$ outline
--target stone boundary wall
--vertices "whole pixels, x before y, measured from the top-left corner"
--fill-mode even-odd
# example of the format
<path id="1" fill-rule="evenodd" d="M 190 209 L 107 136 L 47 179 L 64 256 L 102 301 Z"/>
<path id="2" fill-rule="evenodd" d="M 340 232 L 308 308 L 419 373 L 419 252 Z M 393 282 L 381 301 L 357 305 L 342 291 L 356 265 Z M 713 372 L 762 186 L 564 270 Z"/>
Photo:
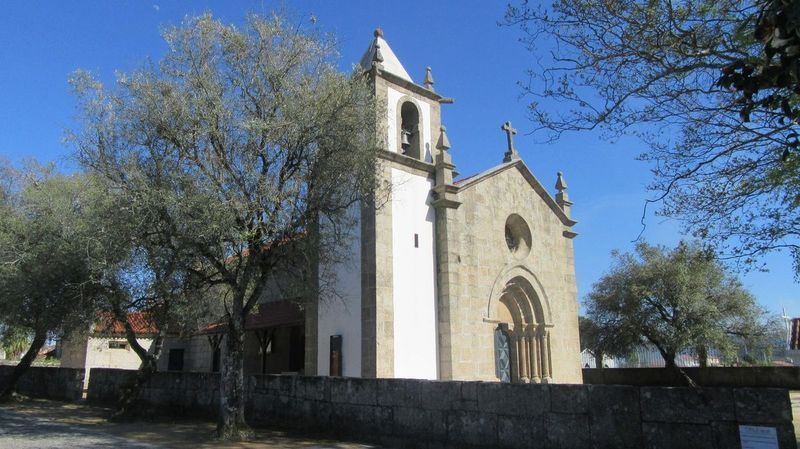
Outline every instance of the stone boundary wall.
<path id="1" fill-rule="evenodd" d="M 784 389 L 752 388 L 704 388 L 700 392 L 682 387 L 647 387 L 608 385 L 525 385 L 488 382 L 454 382 L 399 379 L 367 379 L 268 375 L 248 377 L 246 415 L 250 423 L 324 432 L 338 436 L 375 441 L 391 447 L 420 449 L 433 448 L 692 448 L 739 448 L 738 424 L 776 427 L 781 449 L 796 449 L 788 391 Z M 214 416 L 218 408 L 219 375 L 207 373 L 157 373 L 146 388 L 138 405 L 151 413 L 180 412 L 193 415 Z M 103 402 L 113 400 L 119 387 L 129 374 L 122 370 L 92 370 L 88 400 Z"/>
<path id="2" fill-rule="evenodd" d="M 800 367 L 710 367 L 706 368 L 682 368 L 696 383 L 702 386 L 719 387 L 759 387 L 786 388 L 792 390 L 800 390 Z M 583 380 L 585 384 L 627 385 L 646 386 L 678 386 L 685 385 L 682 379 L 674 372 L 663 368 L 583 368 Z"/>
<path id="3" fill-rule="evenodd" d="M 85 373 L 83 369 L 62 368 L 54 367 L 30 367 L 23 375 L 17 385 L 17 391 L 24 395 L 39 398 L 72 401 L 82 399 L 83 383 Z M 11 373 L 15 367 L 10 365 L 0 365 L 0 386 L 6 386 L 6 379 Z"/>
<path id="4" fill-rule="evenodd" d="M 140 394 L 135 408 L 138 413 L 145 415 L 170 413 L 186 416 L 215 417 L 217 412 L 219 401 L 219 374 L 200 372 L 159 372 L 152 377 Z M 94 403 L 111 404 L 115 403 L 119 397 L 122 387 L 132 382 L 136 374 L 135 370 L 92 368 L 87 395 L 87 400 Z"/>

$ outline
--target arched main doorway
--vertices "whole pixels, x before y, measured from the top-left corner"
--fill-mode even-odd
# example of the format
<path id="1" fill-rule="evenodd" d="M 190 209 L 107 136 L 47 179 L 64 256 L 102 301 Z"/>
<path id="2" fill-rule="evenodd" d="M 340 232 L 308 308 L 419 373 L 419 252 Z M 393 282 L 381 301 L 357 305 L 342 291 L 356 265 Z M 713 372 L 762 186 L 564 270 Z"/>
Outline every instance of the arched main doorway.
<path id="1" fill-rule="evenodd" d="M 552 326 L 546 322 L 546 315 L 535 289 L 525 277 L 517 276 L 507 281 L 494 306 L 494 321 L 498 323 L 496 331 L 503 334 L 495 337 L 495 349 L 498 377 L 504 373 L 502 356 L 504 343 L 508 348 L 510 378 L 512 382 L 527 383 L 549 383 L 552 378 L 552 370 L 550 344 L 550 330 Z"/>

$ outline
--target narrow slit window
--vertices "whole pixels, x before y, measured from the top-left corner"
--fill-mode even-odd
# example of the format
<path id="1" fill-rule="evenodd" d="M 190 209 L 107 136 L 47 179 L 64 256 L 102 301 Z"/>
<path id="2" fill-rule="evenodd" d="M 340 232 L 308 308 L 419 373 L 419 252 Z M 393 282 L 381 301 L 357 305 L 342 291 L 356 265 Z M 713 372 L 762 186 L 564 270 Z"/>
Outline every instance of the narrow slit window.
<path id="1" fill-rule="evenodd" d="M 414 236 L 414 247 L 417 248 L 419 247 L 419 235 L 415 233 Z"/>

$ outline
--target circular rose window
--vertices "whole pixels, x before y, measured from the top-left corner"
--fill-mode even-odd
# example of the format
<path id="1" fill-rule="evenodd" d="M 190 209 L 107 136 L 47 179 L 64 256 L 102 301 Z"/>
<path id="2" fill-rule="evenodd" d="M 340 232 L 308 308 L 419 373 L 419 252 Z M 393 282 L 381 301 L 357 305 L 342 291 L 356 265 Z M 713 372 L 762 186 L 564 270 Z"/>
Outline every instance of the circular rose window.
<path id="1" fill-rule="evenodd" d="M 531 247 L 531 232 L 529 227 L 523 218 L 516 214 L 512 214 L 507 219 L 505 225 L 505 238 L 509 251 L 517 258 L 524 258 L 530 253 Z"/>

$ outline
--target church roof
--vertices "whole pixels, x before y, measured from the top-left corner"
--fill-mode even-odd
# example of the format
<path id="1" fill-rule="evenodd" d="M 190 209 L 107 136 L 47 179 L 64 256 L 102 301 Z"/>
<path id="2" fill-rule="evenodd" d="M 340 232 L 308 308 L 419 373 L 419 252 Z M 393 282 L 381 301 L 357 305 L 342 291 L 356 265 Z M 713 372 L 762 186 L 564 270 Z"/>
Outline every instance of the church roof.
<path id="1" fill-rule="evenodd" d="M 519 159 L 504 163 L 477 174 L 469 176 L 454 182 L 455 185 L 461 190 L 467 189 L 481 182 L 507 170 L 516 167 L 524 178 L 560 220 L 565 226 L 573 226 L 578 223 L 566 215 L 563 210 L 520 158 Z"/>
<path id="2" fill-rule="evenodd" d="M 376 60 L 376 52 L 379 51 L 379 56 L 377 60 L 381 63 L 384 71 L 388 72 L 408 81 L 414 82 L 390 47 L 388 43 L 383 37 L 383 33 L 380 28 L 375 30 L 375 38 L 370 45 L 361 59 L 360 64 L 364 69 L 369 70 L 372 66 L 372 62 Z"/>
<path id="3" fill-rule="evenodd" d="M 93 330 L 95 335 L 126 335 L 124 323 L 118 320 L 110 313 L 99 313 Z M 158 333 L 158 328 L 151 316 L 145 312 L 128 312 L 127 318 L 134 332 L 139 335 L 146 334 L 154 334 Z"/>

